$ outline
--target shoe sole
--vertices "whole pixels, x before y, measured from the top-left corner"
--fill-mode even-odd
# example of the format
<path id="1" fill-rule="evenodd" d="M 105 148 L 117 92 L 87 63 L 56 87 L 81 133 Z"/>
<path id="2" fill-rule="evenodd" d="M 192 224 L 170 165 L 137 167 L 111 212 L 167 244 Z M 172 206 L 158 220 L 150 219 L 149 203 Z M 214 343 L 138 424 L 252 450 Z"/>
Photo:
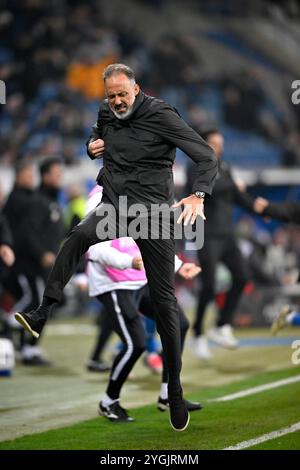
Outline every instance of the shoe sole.
<path id="1" fill-rule="evenodd" d="M 225 349 L 229 350 L 233 350 L 238 349 L 239 345 L 239 342 L 235 344 L 231 344 L 224 342 L 223 342 L 217 338 L 215 338 L 212 336 L 208 336 L 208 339 L 219 346 Z"/>
<path id="2" fill-rule="evenodd" d="M 158 404 L 157 407 L 157 408 L 159 411 L 164 412 L 168 410 L 169 410 L 169 405 Z M 201 411 L 203 408 L 204 407 L 200 405 L 199 407 L 196 407 L 192 409 L 188 409 L 188 412 Z"/>
<path id="3" fill-rule="evenodd" d="M 173 426 L 172 422 L 170 417 L 169 420 L 170 424 L 173 429 L 174 430 L 178 432 L 182 432 L 182 431 L 186 430 L 187 426 L 188 427 L 190 419 L 190 415 L 188 411 L 188 418 L 186 423 L 184 427 L 179 429 Z"/>
<path id="4" fill-rule="evenodd" d="M 198 359 L 204 362 L 208 362 L 212 360 L 213 359 L 213 355 L 207 356 L 201 355 L 196 353 L 195 355 L 197 359 Z"/>
<path id="5" fill-rule="evenodd" d="M 35 338 L 39 338 L 40 334 L 33 330 L 32 329 L 29 324 L 21 314 L 17 312 L 15 315 L 16 322 L 17 320 L 24 328 L 26 330 Z"/>
<path id="6" fill-rule="evenodd" d="M 100 374 L 108 372 L 112 369 L 108 368 L 110 369 L 104 369 L 102 370 L 90 368 L 87 366 L 86 365 L 86 370 L 89 372 L 98 373 L 102 373 Z"/>

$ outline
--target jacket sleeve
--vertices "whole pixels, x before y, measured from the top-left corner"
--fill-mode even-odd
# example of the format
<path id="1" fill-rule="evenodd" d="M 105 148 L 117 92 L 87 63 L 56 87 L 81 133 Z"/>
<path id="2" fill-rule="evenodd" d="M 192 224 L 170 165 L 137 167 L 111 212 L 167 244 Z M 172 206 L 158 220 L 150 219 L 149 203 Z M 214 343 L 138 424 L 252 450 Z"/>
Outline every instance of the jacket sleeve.
<path id="1" fill-rule="evenodd" d="M 228 193 L 232 194 L 234 203 L 254 213 L 254 206 L 255 198 L 245 191 L 241 191 L 237 185 L 232 174 L 230 165 L 226 162 L 221 162 L 221 165 L 223 177 L 220 178 L 214 190 L 214 196 L 222 195 L 223 194 Z"/>
<path id="2" fill-rule="evenodd" d="M 265 209 L 262 214 L 264 216 L 268 216 L 272 218 L 278 219 L 284 222 L 288 222 L 298 224 L 300 224 L 300 203 L 294 202 L 289 202 L 285 203 L 270 203 Z"/>
<path id="3" fill-rule="evenodd" d="M 255 198 L 245 191 L 241 191 L 237 185 L 233 178 L 229 166 L 228 170 L 230 179 L 231 179 L 233 188 L 233 195 L 235 204 L 239 205 L 240 206 L 249 211 L 254 212 L 254 206 Z"/>
<path id="4" fill-rule="evenodd" d="M 96 158 L 88 151 L 88 147 L 89 143 L 94 141 L 100 138 L 101 140 L 102 136 L 102 117 L 101 119 L 102 111 L 102 105 L 100 105 L 98 112 L 97 121 L 92 127 L 92 131 L 87 141 L 86 140 L 87 153 L 88 155 L 92 160 Z"/>
<path id="5" fill-rule="evenodd" d="M 254 204 L 255 198 L 252 197 L 249 193 L 240 191 L 237 187 L 235 188 L 234 199 L 235 203 L 244 208 L 252 212 L 254 212 Z"/>
<path id="6" fill-rule="evenodd" d="M 194 181 L 192 187 L 192 192 L 198 191 L 202 191 L 209 195 L 211 195 L 218 169 L 217 159 L 211 147 L 180 117 L 174 109 L 167 105 L 159 110 L 157 114 L 158 124 L 156 133 L 179 148 L 191 158 L 195 162 L 194 177 Z"/>
<path id="7" fill-rule="evenodd" d="M 100 122 L 98 117 L 97 123 L 92 127 L 92 132 L 87 141 L 86 142 L 87 153 L 89 157 L 93 160 L 96 158 L 89 152 L 88 147 L 90 143 L 100 138 L 102 138 L 102 130 L 100 126 Z"/>
<path id="8" fill-rule="evenodd" d="M 0 213 L 0 245 L 8 245 L 11 247 L 13 247 L 13 242 L 12 235 L 10 230 L 9 225 L 4 215 Z"/>
<path id="9" fill-rule="evenodd" d="M 108 266 L 122 270 L 132 267 L 132 263 L 133 257 L 126 253 L 121 252 L 110 246 L 110 242 L 103 242 L 92 246 L 89 250 L 89 260 L 93 261 L 105 266 Z"/>

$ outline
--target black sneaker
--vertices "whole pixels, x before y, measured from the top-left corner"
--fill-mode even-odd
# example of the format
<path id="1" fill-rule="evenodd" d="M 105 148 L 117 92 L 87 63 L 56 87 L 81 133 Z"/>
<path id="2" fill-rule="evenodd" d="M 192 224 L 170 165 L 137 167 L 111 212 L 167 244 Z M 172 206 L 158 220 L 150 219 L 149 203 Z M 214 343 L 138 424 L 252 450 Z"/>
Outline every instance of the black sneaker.
<path id="1" fill-rule="evenodd" d="M 176 397 L 169 398 L 170 423 L 174 431 L 183 431 L 187 428 L 189 423 L 190 417 L 185 400 L 180 395 Z"/>
<path id="2" fill-rule="evenodd" d="M 33 366 L 48 367 L 52 366 L 52 362 L 44 358 L 40 355 L 35 355 L 31 357 L 22 358 L 22 361 L 23 365 L 29 366 Z"/>
<path id="3" fill-rule="evenodd" d="M 88 371 L 102 373 L 102 372 L 106 372 L 111 370 L 111 366 L 108 364 L 102 361 L 99 361 L 89 360 L 86 365 L 86 368 Z"/>
<path id="4" fill-rule="evenodd" d="M 198 402 L 193 402 L 183 399 L 183 400 L 185 403 L 188 411 L 195 411 L 200 410 L 204 407 Z M 168 399 L 164 399 L 159 396 L 157 403 L 157 408 L 162 412 L 167 411 L 169 408 L 169 401 Z"/>
<path id="5" fill-rule="evenodd" d="M 34 337 L 38 339 L 46 322 L 50 312 L 50 308 L 42 307 L 38 307 L 37 310 L 33 310 L 27 313 L 21 312 L 17 312 L 15 315 L 15 319 Z"/>
<path id="6" fill-rule="evenodd" d="M 108 406 L 103 406 L 102 401 L 99 403 L 99 407 L 98 411 L 100 416 L 103 416 L 109 419 L 110 421 L 115 422 L 131 422 L 135 421 L 132 417 L 128 416 L 127 411 L 123 408 L 120 405 L 119 400 L 115 402 Z"/>

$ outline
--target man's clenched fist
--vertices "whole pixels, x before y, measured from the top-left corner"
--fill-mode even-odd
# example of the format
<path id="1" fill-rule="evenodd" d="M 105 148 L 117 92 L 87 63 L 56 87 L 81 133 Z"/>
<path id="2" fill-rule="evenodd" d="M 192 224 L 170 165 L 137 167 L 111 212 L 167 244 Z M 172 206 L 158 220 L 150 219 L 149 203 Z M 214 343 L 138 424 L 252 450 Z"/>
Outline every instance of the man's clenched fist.
<path id="1" fill-rule="evenodd" d="M 95 158 L 102 158 L 104 151 L 104 141 L 101 139 L 97 139 L 97 140 L 90 142 L 88 146 L 88 150 L 91 155 Z"/>

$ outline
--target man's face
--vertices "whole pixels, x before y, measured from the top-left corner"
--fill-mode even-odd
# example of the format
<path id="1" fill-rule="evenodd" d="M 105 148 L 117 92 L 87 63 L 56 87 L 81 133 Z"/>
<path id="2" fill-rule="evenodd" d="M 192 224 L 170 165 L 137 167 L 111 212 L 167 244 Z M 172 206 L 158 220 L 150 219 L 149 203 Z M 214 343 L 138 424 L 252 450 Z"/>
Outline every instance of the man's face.
<path id="1" fill-rule="evenodd" d="M 62 166 L 58 163 L 54 163 L 50 168 L 48 172 L 43 175 L 43 183 L 50 187 L 57 188 L 55 189 L 59 189 L 62 187 L 63 177 Z"/>
<path id="2" fill-rule="evenodd" d="M 219 133 L 216 132 L 208 136 L 207 141 L 208 145 L 214 150 L 215 154 L 219 160 L 221 158 L 224 150 L 224 141 L 223 136 Z"/>
<path id="3" fill-rule="evenodd" d="M 29 189 L 33 189 L 35 185 L 36 179 L 36 175 L 35 168 L 33 164 L 29 164 L 20 171 L 16 177 L 16 181 L 18 185 L 19 186 L 23 188 Z"/>
<path id="4" fill-rule="evenodd" d="M 106 95 L 108 99 L 108 103 L 112 111 L 118 119 L 125 119 L 131 114 L 133 107 L 134 102 L 136 97 L 139 92 L 139 86 L 131 81 L 124 73 L 118 73 L 120 74 L 115 74 L 105 80 L 105 87 Z"/>

